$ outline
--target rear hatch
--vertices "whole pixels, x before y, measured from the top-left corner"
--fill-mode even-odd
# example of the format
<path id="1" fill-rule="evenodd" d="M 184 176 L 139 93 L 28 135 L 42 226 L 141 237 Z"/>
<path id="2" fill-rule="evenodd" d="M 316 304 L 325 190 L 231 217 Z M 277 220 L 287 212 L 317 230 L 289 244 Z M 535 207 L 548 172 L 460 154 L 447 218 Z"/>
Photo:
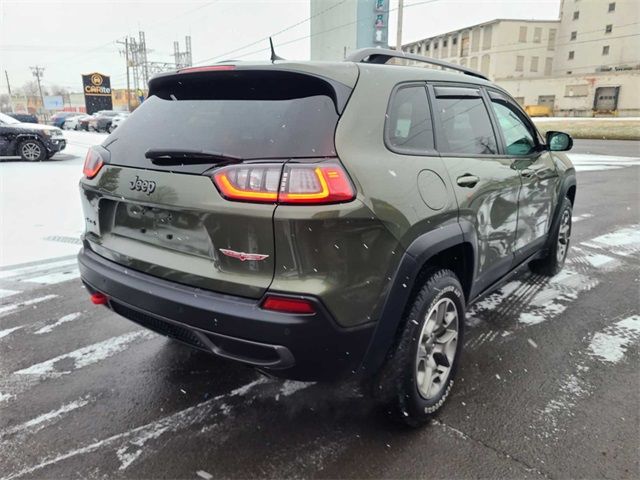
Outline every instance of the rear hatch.
<path id="1" fill-rule="evenodd" d="M 357 76 L 357 69 L 348 73 L 341 67 L 339 81 L 319 74 L 269 67 L 215 67 L 211 69 L 192 69 L 151 79 L 149 97 L 95 152 L 101 155 L 104 165 L 95 177 L 82 179 L 82 196 L 87 228 L 85 239 L 96 253 L 136 270 L 177 282 L 209 290 L 254 298 L 260 297 L 272 282 L 275 266 L 273 219 L 276 201 L 249 202 L 225 200 L 212 180 L 216 173 L 235 164 L 233 180 L 251 189 L 254 182 L 277 187 L 285 162 L 335 158 L 334 134 L 339 117 Z M 352 85 L 342 84 L 345 79 L 352 79 Z"/>

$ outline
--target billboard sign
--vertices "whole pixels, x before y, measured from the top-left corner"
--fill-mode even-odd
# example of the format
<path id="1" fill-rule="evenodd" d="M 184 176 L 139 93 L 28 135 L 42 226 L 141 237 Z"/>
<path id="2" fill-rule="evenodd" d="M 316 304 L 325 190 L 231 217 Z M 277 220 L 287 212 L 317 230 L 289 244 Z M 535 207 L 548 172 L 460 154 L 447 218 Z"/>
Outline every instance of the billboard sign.
<path id="1" fill-rule="evenodd" d="M 63 97 L 59 95 L 54 96 L 44 96 L 44 110 L 63 110 Z"/>
<path id="2" fill-rule="evenodd" d="M 89 115 L 101 110 L 113 110 L 112 93 L 110 82 L 110 77 L 97 72 L 82 75 L 83 89 L 85 99 L 86 111 Z"/>

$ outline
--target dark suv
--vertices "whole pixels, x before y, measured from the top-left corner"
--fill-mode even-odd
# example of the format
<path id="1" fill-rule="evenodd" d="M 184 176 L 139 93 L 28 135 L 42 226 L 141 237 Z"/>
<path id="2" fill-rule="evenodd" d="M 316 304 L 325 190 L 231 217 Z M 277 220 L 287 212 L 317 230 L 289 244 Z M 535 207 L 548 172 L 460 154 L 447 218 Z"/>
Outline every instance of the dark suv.
<path id="1" fill-rule="evenodd" d="M 49 158 L 66 147 L 66 141 L 61 130 L 51 126 L 39 124 L 23 123 L 8 115 L 0 113 L 0 156 L 17 157 L 27 161 L 41 161 Z"/>
<path id="2" fill-rule="evenodd" d="M 569 135 L 551 131 L 544 140 L 511 95 L 470 69 L 418 56 L 402 55 L 406 60 L 435 64 L 458 72 L 383 64 L 398 55 L 393 50 L 360 50 L 341 63 L 288 62 L 256 63 L 190 68 L 157 76 L 149 82 L 149 97 L 137 111 L 99 146 L 88 151 L 81 186 L 86 228 L 79 260 L 82 279 L 96 304 L 105 304 L 115 312 L 139 324 L 203 350 L 282 377 L 305 380 L 329 380 L 357 375 L 391 404 L 398 417 L 415 426 L 422 423 L 441 406 L 450 391 L 461 350 L 466 305 L 499 286 L 518 266 L 528 263 L 537 271 L 551 276 L 560 270 L 567 254 L 576 186 L 574 169 L 563 151 L 572 147 Z"/>

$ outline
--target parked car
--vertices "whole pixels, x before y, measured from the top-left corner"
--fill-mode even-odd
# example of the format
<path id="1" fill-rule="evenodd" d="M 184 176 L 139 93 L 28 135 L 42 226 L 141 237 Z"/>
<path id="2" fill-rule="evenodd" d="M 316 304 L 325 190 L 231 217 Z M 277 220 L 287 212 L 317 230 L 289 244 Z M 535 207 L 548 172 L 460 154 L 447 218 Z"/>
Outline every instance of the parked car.
<path id="1" fill-rule="evenodd" d="M 66 142 L 60 129 L 51 126 L 38 124 L 23 123 L 10 116 L 0 113 L 0 156 L 18 156 L 27 161 L 41 161 L 49 158 L 66 147 Z"/>
<path id="2" fill-rule="evenodd" d="M 364 49 L 349 56 L 345 62 L 292 62 L 225 64 L 160 74 L 150 80 L 148 99 L 111 135 L 108 143 L 89 149 L 80 183 L 86 228 L 79 258 L 80 274 L 92 300 L 139 324 L 207 352 L 257 368 L 271 375 L 302 380 L 360 379 L 400 421 L 416 426 L 426 423 L 450 395 L 464 340 L 465 308 L 500 285 L 520 267 L 528 264 L 540 275 L 555 275 L 563 267 L 569 247 L 572 209 L 576 193 L 575 169 L 564 152 L 573 146 L 567 133 L 548 132 L 545 139 L 508 92 L 467 67 L 385 49 Z M 451 71 L 384 64 L 396 57 L 446 68 Z"/>
<path id="3" fill-rule="evenodd" d="M 62 128 L 67 118 L 77 116 L 80 114 L 77 112 L 58 112 L 51 116 L 51 125 L 56 126 L 54 127 Z"/>
<path id="4" fill-rule="evenodd" d="M 80 121 L 85 118 L 87 119 L 91 116 L 84 114 L 76 114 L 75 116 L 71 116 L 66 118 L 62 128 L 66 130 L 80 130 Z"/>
<path id="5" fill-rule="evenodd" d="M 93 115 L 89 122 L 88 126 L 89 130 L 100 132 L 105 132 L 109 131 L 113 118 L 117 116 L 120 112 L 108 110 L 103 110 L 105 111 L 100 111 Z"/>
<path id="6" fill-rule="evenodd" d="M 91 121 L 97 114 L 98 113 L 94 113 L 94 114 L 85 116 L 80 118 L 78 121 L 79 126 L 79 130 L 89 131 L 90 130 L 90 126 L 89 125 Z"/>
<path id="7" fill-rule="evenodd" d="M 112 132 L 117 128 L 129 117 L 130 113 L 128 112 L 122 112 L 112 118 L 112 120 L 108 130 L 110 133 Z"/>
<path id="8" fill-rule="evenodd" d="M 8 113 L 5 115 L 7 115 L 23 123 L 32 123 L 36 124 L 39 123 L 37 116 L 33 114 L 23 113 Z"/>

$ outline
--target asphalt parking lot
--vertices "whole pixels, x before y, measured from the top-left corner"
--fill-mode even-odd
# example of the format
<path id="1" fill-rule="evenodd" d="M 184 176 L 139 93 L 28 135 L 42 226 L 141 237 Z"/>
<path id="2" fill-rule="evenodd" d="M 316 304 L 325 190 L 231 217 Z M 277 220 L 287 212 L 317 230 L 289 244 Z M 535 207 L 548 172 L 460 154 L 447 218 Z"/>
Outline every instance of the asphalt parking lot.
<path id="1" fill-rule="evenodd" d="M 391 424 L 384 411 L 369 403 L 349 384 L 314 384 L 266 379 L 250 369 L 192 350 L 141 329 L 101 307 L 91 305 L 77 277 L 72 255 L 0 269 L 0 384 L 0 478 L 330 478 L 639 478 L 640 356 L 640 156 L 638 143 L 576 141 L 578 185 L 571 249 L 565 270 L 550 281 L 525 271 L 498 292 L 475 304 L 469 311 L 462 365 L 452 394 L 438 418 L 422 430 L 408 430 Z M 598 154 L 631 156 L 637 159 L 599 159 Z"/>

